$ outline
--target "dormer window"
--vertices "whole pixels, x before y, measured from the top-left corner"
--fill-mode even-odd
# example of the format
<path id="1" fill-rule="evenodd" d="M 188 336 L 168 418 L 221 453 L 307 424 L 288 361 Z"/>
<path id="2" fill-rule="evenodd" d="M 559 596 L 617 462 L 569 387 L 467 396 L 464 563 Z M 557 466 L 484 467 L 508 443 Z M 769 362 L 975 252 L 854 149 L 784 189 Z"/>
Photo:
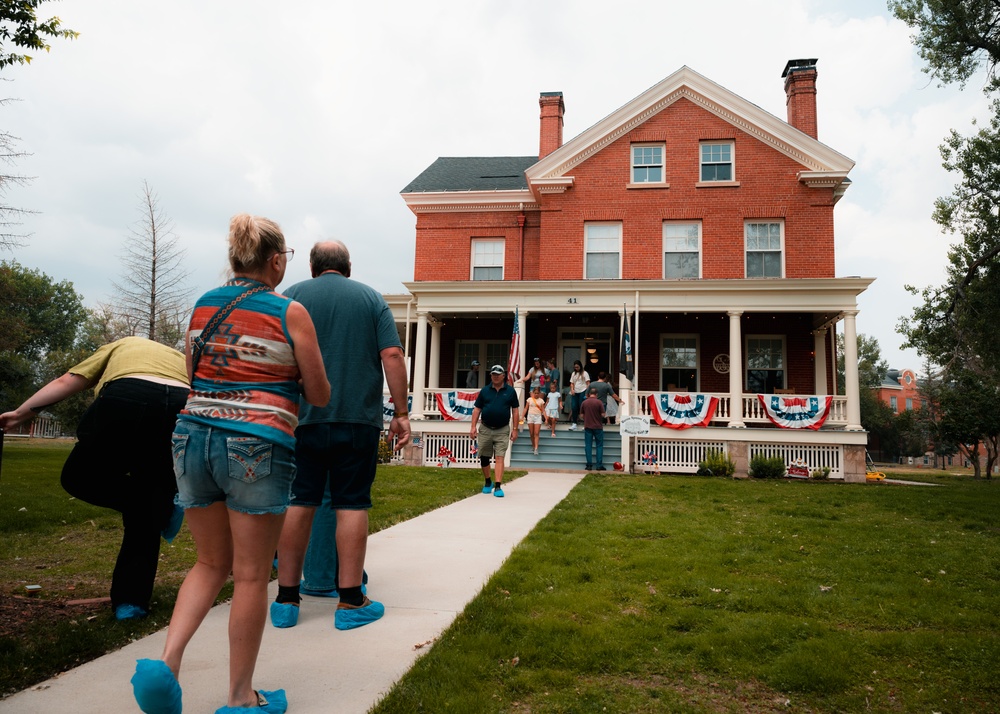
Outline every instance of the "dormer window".
<path id="1" fill-rule="evenodd" d="M 663 144 L 647 145 L 632 145 L 631 150 L 631 180 L 632 184 L 653 183 L 663 183 L 665 174 L 664 163 L 664 148 Z"/>

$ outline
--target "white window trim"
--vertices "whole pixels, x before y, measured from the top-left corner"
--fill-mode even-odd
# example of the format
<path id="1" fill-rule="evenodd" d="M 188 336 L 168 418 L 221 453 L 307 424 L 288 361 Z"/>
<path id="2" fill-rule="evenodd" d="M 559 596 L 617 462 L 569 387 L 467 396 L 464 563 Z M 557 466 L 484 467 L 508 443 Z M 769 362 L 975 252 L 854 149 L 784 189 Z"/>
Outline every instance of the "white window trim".
<path id="1" fill-rule="evenodd" d="M 586 221 L 584 224 L 583 239 L 583 271 L 582 278 L 585 280 L 600 280 L 621 279 L 622 263 L 623 224 L 618 221 Z M 618 230 L 618 239 L 617 254 L 618 258 L 617 273 L 613 278 L 587 278 L 587 271 L 588 257 L 590 254 L 588 247 L 588 240 L 587 229 L 591 226 L 615 226 Z"/>
<path id="2" fill-rule="evenodd" d="M 785 223 L 783 219 L 744 219 L 744 226 L 743 240 L 744 252 L 744 258 L 743 262 L 744 276 L 747 279 L 759 280 L 776 279 L 784 278 L 786 273 L 785 267 L 786 246 Z M 747 248 L 747 226 L 750 224 L 773 224 L 771 223 L 779 224 L 779 233 L 780 247 L 778 251 L 780 258 L 780 275 L 775 277 L 767 276 L 756 276 L 752 277 L 747 274 L 747 269 L 746 260 L 748 251 Z"/>
<path id="3" fill-rule="evenodd" d="M 697 158 L 698 164 L 698 180 L 696 183 L 696 187 L 740 186 L 740 182 L 737 179 L 737 169 L 736 160 L 735 141 L 731 140 L 704 140 L 699 142 L 697 150 L 698 154 Z M 702 147 L 706 145 L 728 145 L 730 148 L 730 162 L 732 178 L 728 180 L 702 181 L 702 169 L 705 164 L 702 160 Z M 714 162 L 708 162 L 714 165 Z"/>
<path id="4" fill-rule="evenodd" d="M 666 152 L 665 143 L 659 142 L 640 142 L 629 145 L 629 179 L 626 188 L 669 188 L 669 184 L 666 181 L 667 174 L 666 169 Z M 636 182 L 634 179 L 634 171 L 636 167 L 633 150 L 637 148 L 646 148 L 651 147 L 660 148 L 662 153 L 661 174 L 661 181 L 654 181 Z"/>
<path id="5" fill-rule="evenodd" d="M 476 281 L 475 275 L 476 268 L 492 268 L 499 267 L 501 272 L 501 276 L 498 280 L 504 280 L 505 274 L 505 260 L 506 242 L 503 237 L 478 237 L 472 239 L 470 245 L 470 266 L 469 281 Z M 500 243 L 502 248 L 499 258 L 499 265 L 478 265 L 476 262 L 476 245 L 480 243 Z M 478 282 L 487 282 L 485 281 L 477 281 Z"/>
<path id="6" fill-rule="evenodd" d="M 702 221 L 699 220 L 695 221 L 669 220 L 671 221 L 663 221 L 661 232 L 662 233 L 661 260 L 662 276 L 664 280 L 686 280 L 701 279 L 703 274 L 703 244 Z M 666 275 L 665 256 L 667 252 L 666 247 L 666 227 L 669 225 L 696 225 L 698 230 L 698 246 L 697 250 L 698 258 L 698 264 L 697 275 L 692 278 L 668 278 Z"/>
<path id="7" fill-rule="evenodd" d="M 488 345 L 494 345 L 498 346 L 500 353 L 509 349 L 509 340 L 491 340 L 459 339 L 455 341 L 454 354 L 454 368 L 452 376 L 455 389 L 462 391 L 467 390 L 463 382 L 460 386 L 458 379 L 459 371 L 468 372 L 471 364 L 463 366 L 459 363 L 460 357 L 460 346 L 465 345 L 475 345 L 477 349 L 477 355 L 471 358 L 480 362 L 480 372 L 483 376 L 484 384 L 489 383 L 488 373 L 491 366 L 488 354 Z M 506 367 L 506 355 L 502 361 Z"/>
<path id="8" fill-rule="evenodd" d="M 658 367 L 660 386 L 660 391 L 667 391 L 667 385 L 662 383 L 662 373 L 665 368 L 662 362 L 663 347 L 665 339 L 694 339 L 696 353 L 695 360 L 696 364 L 695 368 L 697 377 L 696 382 L 695 392 L 700 392 L 701 388 L 700 384 L 702 376 L 701 361 L 701 350 L 700 335 L 697 333 L 661 333 L 659 337 L 659 363 Z"/>
<path id="9" fill-rule="evenodd" d="M 781 351 L 782 366 L 781 371 L 784 372 L 784 388 L 787 388 L 789 373 L 787 350 L 788 346 L 786 336 L 782 334 L 749 334 L 744 337 L 743 352 L 744 358 L 743 383 L 748 390 L 749 378 L 748 373 L 751 369 L 749 365 L 749 359 L 750 355 L 749 344 L 750 340 L 781 340 Z M 766 370 L 769 371 L 778 371 L 776 370 Z"/>

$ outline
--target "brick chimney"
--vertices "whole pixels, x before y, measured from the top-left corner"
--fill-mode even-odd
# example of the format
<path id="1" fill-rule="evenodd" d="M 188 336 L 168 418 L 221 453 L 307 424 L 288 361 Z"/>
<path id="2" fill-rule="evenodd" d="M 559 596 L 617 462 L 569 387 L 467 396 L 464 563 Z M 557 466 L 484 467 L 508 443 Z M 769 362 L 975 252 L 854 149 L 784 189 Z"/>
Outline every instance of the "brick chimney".
<path id="1" fill-rule="evenodd" d="M 540 110 L 540 131 L 539 160 L 551 153 L 562 146 L 563 120 L 565 110 L 562 92 L 542 92 L 539 100 Z"/>
<path id="2" fill-rule="evenodd" d="M 787 122 L 791 125 L 814 138 L 818 138 L 816 100 L 817 58 L 788 60 L 782 74 L 786 94 Z"/>

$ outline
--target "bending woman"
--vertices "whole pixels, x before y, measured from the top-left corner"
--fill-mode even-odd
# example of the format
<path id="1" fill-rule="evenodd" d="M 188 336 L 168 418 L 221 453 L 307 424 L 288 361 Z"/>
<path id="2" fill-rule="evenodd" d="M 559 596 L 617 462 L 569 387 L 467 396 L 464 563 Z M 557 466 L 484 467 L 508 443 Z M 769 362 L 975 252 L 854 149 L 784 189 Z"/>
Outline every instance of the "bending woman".
<path id="1" fill-rule="evenodd" d="M 133 682 L 135 696 L 143 712 L 181 713 L 181 691 L 177 679 L 185 649 L 232 572 L 234 585 L 229 627 L 230 671 L 228 705 L 217 710 L 217 714 L 245 711 L 284 712 L 287 706 L 284 690 L 261 692 L 253 690 L 252 681 L 267 611 L 267 586 L 294 474 L 294 439 L 300 390 L 307 402 L 321 406 L 329 401 L 330 389 L 311 317 L 301 305 L 274 292 L 292 255 L 278 226 L 270 220 L 243 214 L 232 218 L 229 235 L 229 257 L 234 279 L 202 296 L 196 304 L 187 335 L 188 372 L 192 377 L 192 391 L 173 434 L 173 456 L 179 499 L 197 548 L 197 560 L 179 591 L 161 660 L 139 660 Z"/>

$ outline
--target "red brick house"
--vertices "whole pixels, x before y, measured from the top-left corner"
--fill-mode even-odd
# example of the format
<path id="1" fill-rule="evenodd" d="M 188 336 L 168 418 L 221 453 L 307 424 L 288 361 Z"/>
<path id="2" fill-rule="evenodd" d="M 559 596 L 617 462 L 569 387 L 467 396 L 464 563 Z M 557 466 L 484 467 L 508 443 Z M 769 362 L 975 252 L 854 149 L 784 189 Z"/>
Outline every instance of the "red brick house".
<path id="1" fill-rule="evenodd" d="M 416 217 L 415 269 L 408 295 L 386 296 L 404 330 L 411 364 L 414 424 L 430 460 L 437 434 L 465 434 L 465 424 L 438 420 L 436 394 L 463 388 L 470 362 L 506 364 L 516 306 L 519 321 L 522 375 L 526 358 L 555 356 L 565 379 L 572 361 L 581 358 L 593 379 L 601 368 L 616 377 L 628 415 L 650 414 L 649 395 L 695 393 L 719 400 L 709 425 L 679 430 L 652 423 L 648 434 L 623 438 L 622 458 L 633 469 L 693 472 L 708 449 L 726 450 L 742 474 L 757 453 L 804 460 L 810 468 L 830 467 L 833 477 L 863 481 L 866 436 L 860 425 L 856 355 L 847 354 L 846 397 L 833 396 L 829 415 L 820 429 L 777 428 L 756 395 L 836 395 L 835 325 L 842 320 L 849 352 L 856 343 L 857 297 L 873 279 L 835 276 L 833 210 L 848 186 L 854 162 L 817 140 L 816 60 L 794 60 L 783 71 L 788 118 L 785 122 L 685 66 L 564 144 L 562 93 L 541 93 L 538 156 L 439 158 L 401 192 Z M 618 373 L 619 347 L 626 315 L 629 319 L 635 374 L 631 383 Z"/>

